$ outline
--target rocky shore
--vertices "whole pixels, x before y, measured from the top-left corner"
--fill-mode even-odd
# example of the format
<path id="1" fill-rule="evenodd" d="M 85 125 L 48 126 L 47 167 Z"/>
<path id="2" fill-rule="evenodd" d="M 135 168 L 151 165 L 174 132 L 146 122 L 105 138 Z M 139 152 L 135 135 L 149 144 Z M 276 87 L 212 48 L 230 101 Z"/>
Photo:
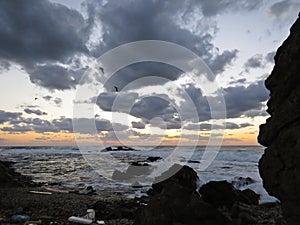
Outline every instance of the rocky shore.
<path id="1" fill-rule="evenodd" d="M 5 182 L 0 182 L 0 224 L 12 224 L 11 217 L 14 215 L 26 215 L 30 217 L 30 220 L 39 221 L 43 224 L 71 224 L 67 218 L 71 216 L 81 216 L 85 215 L 87 209 L 95 209 L 97 220 L 102 220 L 107 224 L 125 225 L 129 224 L 140 225 L 197 225 L 201 224 L 210 225 L 226 224 L 235 225 L 251 224 L 280 225 L 284 225 L 285 223 L 281 215 L 281 207 L 279 203 L 258 204 L 259 196 L 251 190 L 240 191 L 235 189 L 232 184 L 225 181 L 213 182 L 204 185 L 197 191 L 198 176 L 194 170 L 187 166 L 182 167 L 178 173 L 159 183 L 154 183 L 148 191 L 148 196 L 137 199 L 129 199 L 124 195 L 119 193 L 103 192 L 95 194 L 93 193 L 70 193 L 65 191 L 51 190 L 42 187 L 38 187 L 31 182 L 30 178 L 24 177 L 9 168 L 9 163 L 0 162 L 1 174 L 0 180 Z M 169 170 L 178 169 L 179 165 L 175 165 Z M 163 177 L 168 174 L 162 174 Z"/>

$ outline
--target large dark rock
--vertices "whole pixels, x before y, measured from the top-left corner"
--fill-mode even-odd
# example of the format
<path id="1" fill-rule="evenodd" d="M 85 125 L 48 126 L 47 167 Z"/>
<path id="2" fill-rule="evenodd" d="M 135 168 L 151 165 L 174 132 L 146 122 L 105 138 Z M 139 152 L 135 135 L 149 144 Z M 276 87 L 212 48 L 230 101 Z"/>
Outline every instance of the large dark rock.
<path id="1" fill-rule="evenodd" d="M 271 74 L 265 82 L 266 86 L 270 91 L 270 98 L 268 102 L 268 112 L 271 116 L 264 125 L 260 125 L 260 132 L 258 138 L 259 143 L 267 147 L 264 154 L 259 163 L 259 169 L 265 187 L 268 193 L 276 197 L 281 200 L 284 215 L 289 225 L 294 225 L 299 224 L 300 218 L 300 20 L 299 18 L 292 27 L 290 31 L 290 35 L 278 50 L 275 57 L 275 65 Z"/>
<path id="2" fill-rule="evenodd" d="M 204 201 L 213 205 L 216 207 L 220 207 L 225 206 L 229 208 L 231 208 L 235 202 L 240 202 L 249 205 L 258 205 L 259 203 L 260 195 L 257 194 L 253 191 L 249 189 L 243 190 L 243 191 L 235 189 L 232 184 L 226 181 L 212 181 L 200 187 L 199 193 L 201 194 L 202 198 Z"/>
<path id="3" fill-rule="evenodd" d="M 174 165 L 170 170 L 164 173 L 158 180 L 166 179 L 158 183 L 152 184 L 152 189 L 148 191 L 149 197 L 149 202 L 147 206 L 141 209 L 138 213 L 134 225 L 172 225 L 176 224 L 195 225 L 217 225 L 226 224 L 227 220 L 216 208 L 202 200 L 199 194 L 196 190 L 198 177 L 195 171 L 188 166 L 184 166 Z M 174 175 L 172 175 L 173 172 L 178 170 L 181 169 Z"/>
<path id="4" fill-rule="evenodd" d="M 212 204 L 216 206 L 223 206 L 221 205 L 228 206 L 232 206 L 235 201 L 237 197 L 237 193 L 232 184 L 231 184 L 226 181 L 212 181 L 202 186 L 199 191 L 204 201 Z"/>

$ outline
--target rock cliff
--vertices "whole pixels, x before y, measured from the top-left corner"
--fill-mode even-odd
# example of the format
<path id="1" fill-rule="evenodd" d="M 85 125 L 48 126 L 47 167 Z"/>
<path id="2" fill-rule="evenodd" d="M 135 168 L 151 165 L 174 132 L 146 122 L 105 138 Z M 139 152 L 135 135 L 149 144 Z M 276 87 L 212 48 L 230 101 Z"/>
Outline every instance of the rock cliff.
<path id="1" fill-rule="evenodd" d="M 267 147 L 259 163 L 259 168 L 261 176 L 263 180 L 264 186 L 269 193 L 278 198 L 281 202 L 284 215 L 288 225 L 294 225 L 299 224 L 300 218 L 300 19 L 299 17 L 290 30 L 290 35 L 278 50 L 275 57 L 275 65 L 271 74 L 267 79 L 265 83 L 266 87 L 270 90 L 270 98 L 267 104 L 268 108 L 267 112 L 271 115 L 264 124 L 260 126 L 260 132 L 258 138 L 259 143 Z"/>

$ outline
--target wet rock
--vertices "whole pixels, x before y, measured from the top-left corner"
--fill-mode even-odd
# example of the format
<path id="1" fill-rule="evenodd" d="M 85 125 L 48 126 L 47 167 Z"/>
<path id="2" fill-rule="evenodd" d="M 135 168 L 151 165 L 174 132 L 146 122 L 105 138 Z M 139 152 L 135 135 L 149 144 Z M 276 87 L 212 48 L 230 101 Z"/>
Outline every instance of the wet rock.
<path id="1" fill-rule="evenodd" d="M 247 189 L 242 191 L 237 190 L 237 194 L 236 201 L 237 201 L 250 205 L 259 205 L 260 195 L 256 193 L 253 190 Z"/>
<path id="2" fill-rule="evenodd" d="M 194 160 L 188 160 L 188 163 L 198 163 L 196 164 L 200 163 L 200 161 Z"/>
<path id="3" fill-rule="evenodd" d="M 300 18 L 299 18 L 292 27 L 289 36 L 277 51 L 275 58 L 275 65 L 271 74 L 267 79 L 265 83 L 270 92 L 270 98 L 267 104 L 268 108 L 267 112 L 272 116 L 266 120 L 266 124 L 260 125 L 260 132 L 258 138 L 259 143 L 267 147 L 259 163 L 259 169 L 263 182 L 264 186 L 270 195 L 277 197 L 282 203 L 283 214 L 287 221 L 288 225 L 294 225 L 299 224 L 300 218 L 300 125 L 300 34 Z"/>
<path id="4" fill-rule="evenodd" d="M 102 150 L 102 152 L 106 152 L 121 151 L 138 151 L 135 149 L 130 147 L 124 146 L 119 146 L 115 147 L 109 146 Z"/>
<path id="5" fill-rule="evenodd" d="M 199 193 L 201 194 L 202 198 L 205 202 L 207 202 L 216 206 L 222 206 L 222 205 L 231 207 L 235 201 L 237 197 L 237 193 L 232 184 L 226 181 L 212 181 L 204 185 L 199 189 Z"/>
<path id="6" fill-rule="evenodd" d="M 253 179 L 249 177 L 244 178 L 246 177 L 235 177 L 233 181 L 232 180 L 232 185 L 233 183 L 234 187 L 239 188 L 249 185 L 256 182 Z"/>
<path id="7" fill-rule="evenodd" d="M 136 177 L 141 176 L 145 176 L 150 175 L 153 169 L 148 163 L 138 162 L 132 162 L 128 167 L 125 172 L 122 172 L 118 170 L 115 170 L 112 176 L 112 179 L 119 181 L 130 182 L 131 180 L 135 180 Z"/>
<path id="8" fill-rule="evenodd" d="M 157 156 L 150 156 L 145 160 L 148 162 L 155 162 L 162 159 L 161 157 Z"/>

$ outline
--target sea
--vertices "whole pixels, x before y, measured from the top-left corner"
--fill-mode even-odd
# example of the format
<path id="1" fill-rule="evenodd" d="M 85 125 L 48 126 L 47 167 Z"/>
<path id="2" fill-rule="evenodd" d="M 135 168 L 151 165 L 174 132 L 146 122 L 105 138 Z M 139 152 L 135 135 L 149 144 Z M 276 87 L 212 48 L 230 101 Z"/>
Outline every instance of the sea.
<path id="1" fill-rule="evenodd" d="M 195 148 L 187 147 L 181 147 L 174 152 L 174 147 L 169 146 L 151 147 L 134 147 L 134 150 L 115 150 L 111 152 L 104 151 L 97 146 L 77 147 L 59 147 L 55 146 L 39 147 L 0 147 L 0 160 L 14 162 L 13 167 L 16 171 L 32 177 L 34 181 L 44 186 L 57 190 L 64 190 L 83 191 L 88 187 L 92 187 L 98 192 L 102 191 L 107 192 L 120 192 L 125 194 L 129 197 L 136 197 L 145 194 L 151 184 L 140 182 L 142 187 L 134 187 L 126 183 L 117 181 L 110 179 L 113 170 L 118 169 L 122 171 L 123 166 L 133 162 L 146 162 L 149 156 L 160 157 L 160 160 L 146 163 L 155 167 L 161 167 L 166 161 L 170 162 L 170 155 L 172 162 L 192 167 L 197 173 L 199 177 L 199 187 L 204 184 L 210 181 L 217 181 L 226 180 L 231 183 L 238 189 L 252 189 L 261 196 L 260 202 L 274 202 L 279 200 L 267 194 L 264 188 L 258 170 L 258 163 L 263 153 L 264 148 L 260 146 L 223 146 L 212 154 L 208 163 L 205 167 L 201 166 L 203 157 L 209 151 L 203 146 L 199 146 Z"/>

